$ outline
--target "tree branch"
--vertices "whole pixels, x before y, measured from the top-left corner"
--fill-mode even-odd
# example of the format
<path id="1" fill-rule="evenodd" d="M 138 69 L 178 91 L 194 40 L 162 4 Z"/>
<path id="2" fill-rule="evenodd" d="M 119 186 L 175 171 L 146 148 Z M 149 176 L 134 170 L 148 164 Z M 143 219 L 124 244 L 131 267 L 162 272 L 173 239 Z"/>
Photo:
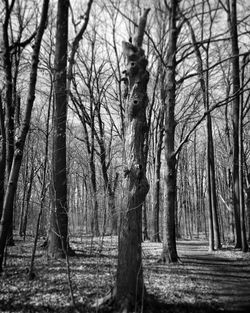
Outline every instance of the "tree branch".
<path id="1" fill-rule="evenodd" d="M 75 56 L 76 53 L 79 45 L 80 40 L 81 40 L 84 33 L 87 27 L 89 19 L 90 12 L 93 1 L 94 0 L 89 0 L 86 11 L 84 15 L 84 21 L 82 26 L 80 30 L 74 39 L 72 45 L 71 53 L 69 58 L 68 75 L 68 84 L 67 88 L 69 92 L 70 89 L 70 83 L 71 85 L 73 67 Z"/>
<path id="2" fill-rule="evenodd" d="M 179 145 L 178 147 L 173 154 L 173 157 L 177 155 L 181 150 L 183 146 L 189 139 L 189 138 L 194 131 L 201 123 L 207 115 L 211 113 L 215 109 L 225 105 L 227 105 L 239 94 L 241 90 L 243 90 L 244 85 L 240 90 L 231 96 L 224 100 L 219 102 L 212 106 L 209 110 L 205 111 L 203 115 L 194 125 L 182 141 Z M 248 81 L 249 83 L 249 80 Z"/>

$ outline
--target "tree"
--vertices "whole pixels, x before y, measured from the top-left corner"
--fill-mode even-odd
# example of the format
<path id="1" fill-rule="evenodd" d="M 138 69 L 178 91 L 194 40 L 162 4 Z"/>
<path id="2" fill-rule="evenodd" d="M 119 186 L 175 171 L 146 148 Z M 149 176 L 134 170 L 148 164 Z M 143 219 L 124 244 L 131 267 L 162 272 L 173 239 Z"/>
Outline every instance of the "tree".
<path id="1" fill-rule="evenodd" d="M 239 128 L 238 132 L 239 138 L 238 137 L 239 143 L 239 198 L 240 216 L 241 238 L 242 245 L 242 249 L 243 253 L 248 251 L 248 247 L 246 231 L 245 220 L 245 209 L 244 188 L 244 173 L 243 169 L 244 165 L 244 156 L 243 135 L 243 120 L 244 116 L 243 111 L 244 108 L 243 103 L 243 94 L 240 98 L 239 105 Z M 244 68 L 246 64 L 246 61 L 248 54 L 245 54 L 243 58 L 241 72 L 242 77 L 241 82 L 242 86 L 244 82 Z M 246 179 L 247 181 L 247 176 Z"/>
<path id="2" fill-rule="evenodd" d="M 146 68 L 148 62 L 141 47 L 149 9 L 146 9 L 140 19 L 137 32 L 131 42 L 123 42 L 123 52 L 127 62 L 126 75 L 124 82 L 127 87 L 125 108 L 126 116 L 125 143 L 124 158 L 126 166 L 124 174 L 125 178 L 125 193 L 124 206 L 122 209 L 121 222 L 118 247 L 117 290 L 116 301 L 127 311 L 144 297 L 144 287 L 141 254 L 141 239 L 142 206 L 149 189 L 149 185 L 145 173 L 145 166 L 143 149 L 144 141 L 144 131 L 147 127 L 145 110 L 148 102 L 147 93 L 147 85 L 149 78 L 149 74 Z"/>
<path id="3" fill-rule="evenodd" d="M 215 249 L 221 248 L 217 208 L 216 180 L 215 176 L 214 145 L 213 141 L 212 122 L 211 115 L 209 112 L 206 117 L 207 145 L 207 173 L 208 195 L 209 226 L 209 250 L 213 251 L 215 247 Z M 197 71 L 200 83 L 202 94 L 202 99 L 204 106 L 204 108 L 207 112 L 209 109 L 209 71 L 207 70 L 204 76 L 204 68 L 201 51 L 198 45 L 196 37 L 192 26 L 189 20 L 185 16 L 184 18 L 190 31 L 197 62 Z M 206 51 L 206 64 L 208 68 L 209 61 L 208 59 L 210 42 L 211 38 L 211 33 L 205 49 Z"/>
<path id="4" fill-rule="evenodd" d="M 237 0 L 228 0 L 225 7 L 221 1 L 221 4 L 227 12 L 228 22 L 231 38 L 231 52 L 232 56 L 231 60 L 232 66 L 232 89 L 234 97 L 233 100 L 232 114 L 233 136 L 233 148 L 232 183 L 232 193 L 235 222 L 235 247 L 240 248 L 244 251 L 247 251 L 246 233 L 245 232 L 243 191 L 242 158 L 241 140 L 242 130 L 242 112 L 240 100 L 240 78 L 239 51 L 238 32 L 237 9 Z"/>
<path id="5" fill-rule="evenodd" d="M 9 1 L 5 1 L 5 16 L 3 24 L 3 65 L 6 85 L 5 90 L 5 137 L 6 149 L 5 147 L 6 161 L 6 178 L 9 179 L 12 163 L 14 152 L 14 123 L 15 105 L 13 97 L 13 70 L 12 65 L 11 46 L 9 36 L 9 28 L 11 24 L 11 13 L 12 13 L 15 1 L 14 0 L 10 6 L 8 2 Z M 11 209 L 10 208 L 11 214 L 10 218 L 11 222 L 9 229 L 8 239 L 7 243 L 12 245 L 14 244 L 12 230 L 13 226 L 12 224 L 13 216 L 14 197 L 12 203 L 10 203 Z"/>
<path id="6" fill-rule="evenodd" d="M 0 219 L 1 219 L 3 207 L 4 195 L 5 176 L 6 158 L 6 139 L 5 135 L 4 118 L 4 111 L 2 105 L 2 97 L 0 93 L 0 134 L 1 138 L 0 147 Z"/>
<path id="7" fill-rule="evenodd" d="M 140 19 L 137 31 L 131 42 L 122 42 L 123 52 L 126 59 L 126 69 L 123 81 L 125 85 L 125 116 L 124 161 L 125 165 L 124 172 L 124 197 L 121 215 L 120 229 L 118 241 L 118 263 L 116 281 L 115 287 L 108 297 L 114 299 L 119 312 L 130 312 L 132 307 L 136 309 L 137 305 L 144 299 L 145 289 L 143 278 L 142 259 L 141 252 L 142 230 L 142 206 L 149 189 L 148 181 L 145 175 L 145 166 L 143 149 L 144 143 L 144 130 L 148 127 L 146 121 L 146 108 L 148 103 L 147 90 L 147 86 L 149 78 L 149 74 L 146 69 L 148 62 L 146 58 L 142 46 L 147 17 L 150 9 L 145 9 L 143 14 Z M 99 305 L 109 299 L 106 297 L 97 301 L 96 305 Z"/>
<path id="8" fill-rule="evenodd" d="M 25 27 L 27 27 L 29 23 L 29 16 L 26 21 L 24 17 L 26 12 L 25 6 L 20 5 L 16 5 L 16 1 L 9 2 L 7 1 L 3 1 L 4 5 L 4 16 L 2 26 L 1 48 L 4 77 L 4 102 L 5 112 L 4 116 L 5 126 L 5 142 L 6 146 L 4 152 L 6 157 L 5 164 L 6 169 L 5 172 L 7 181 L 9 179 L 14 153 L 14 148 L 15 142 L 14 138 L 16 127 L 15 122 L 19 120 L 20 98 L 17 91 L 17 80 L 20 71 L 19 68 L 23 49 L 32 41 L 36 33 L 35 32 L 29 37 L 22 41 Z M 14 245 L 13 234 L 13 220 L 9 229 L 8 245 Z M 12 213 L 11 220 L 13 219 L 14 197 L 13 199 L 13 203 L 10 203 Z"/>
<path id="9" fill-rule="evenodd" d="M 232 115 L 233 131 L 233 159 L 232 182 L 233 204 L 235 220 L 235 230 L 236 228 L 235 237 L 235 247 L 240 249 L 242 245 L 241 238 L 240 216 L 239 199 L 239 106 L 240 98 L 238 92 L 240 88 L 239 62 L 238 32 L 237 29 L 237 13 L 236 0 L 232 0 L 227 2 L 228 23 L 229 25 L 231 37 L 232 61 L 232 75 L 233 93 L 235 96 L 233 102 L 233 111 Z"/>
<path id="10" fill-rule="evenodd" d="M 160 185 L 161 179 L 161 162 L 162 148 L 164 133 L 163 123 L 164 119 L 164 115 L 161 109 L 160 111 L 157 119 L 158 121 L 157 126 L 157 132 L 156 136 L 157 140 L 156 150 L 155 163 L 155 184 L 153 198 L 154 196 L 153 205 L 153 230 L 152 241 L 156 242 L 160 242 L 160 230 L 159 225 L 160 203 L 160 191 L 161 183 Z"/>
<path id="11" fill-rule="evenodd" d="M 54 106 L 53 117 L 54 130 L 53 139 L 53 155 L 52 159 L 53 167 L 53 185 L 52 189 L 53 197 L 53 202 L 50 220 L 49 243 L 48 250 L 51 257 L 62 257 L 66 255 L 74 254 L 68 243 L 68 216 L 67 183 L 67 164 L 66 133 L 67 111 L 69 96 L 69 90 L 71 85 L 74 60 L 79 44 L 88 23 L 91 6 L 93 1 L 89 0 L 83 23 L 72 44 L 72 48 L 69 60 L 68 76 L 67 73 L 68 42 L 68 28 L 69 0 L 62 1 L 58 0 L 57 13 L 56 41 L 55 54 Z"/>
<path id="12" fill-rule="evenodd" d="M 53 170 L 52 178 L 53 184 L 52 188 L 53 197 L 52 212 L 51 210 L 48 252 L 51 257 L 63 257 L 68 251 L 68 215 L 67 192 L 66 146 L 67 100 L 68 100 L 67 89 L 67 68 L 68 34 L 68 24 L 69 0 L 58 1 L 57 10 L 56 42 L 54 68 L 55 66 L 54 83 L 54 99 L 53 122 L 54 129 L 53 140 L 53 158 L 52 156 Z"/>
<path id="13" fill-rule="evenodd" d="M 44 31 L 46 27 L 47 16 L 48 12 L 49 0 L 44 0 L 43 5 L 40 22 L 36 36 L 32 55 L 32 59 L 28 95 L 26 104 L 26 108 L 19 135 L 15 143 L 13 160 L 5 194 L 4 201 L 3 210 L 0 225 L 0 271 L 2 271 L 2 265 L 4 253 L 9 227 L 11 226 L 12 218 L 12 205 L 16 192 L 19 173 L 22 161 L 25 142 L 28 132 L 30 124 L 31 116 L 33 105 L 35 98 L 35 92 L 37 77 L 37 73 L 40 49 L 43 35 Z"/>
<path id="14" fill-rule="evenodd" d="M 175 79 L 176 63 L 176 49 L 178 34 L 179 30 L 176 25 L 177 7 L 177 2 L 174 0 L 170 1 L 171 6 L 169 9 L 169 43 L 166 60 L 166 87 L 164 96 L 165 100 L 163 104 L 164 110 L 164 125 L 165 133 L 164 142 L 165 148 L 164 155 L 165 153 L 164 168 L 165 169 L 164 176 L 164 197 L 163 220 L 163 249 L 160 261 L 165 262 L 177 262 L 178 259 L 176 247 L 175 221 L 176 205 L 176 180 L 177 176 L 176 165 L 176 157 L 174 153 L 175 149 L 175 129 L 176 125 L 175 116 L 175 105 L 176 83 Z"/>

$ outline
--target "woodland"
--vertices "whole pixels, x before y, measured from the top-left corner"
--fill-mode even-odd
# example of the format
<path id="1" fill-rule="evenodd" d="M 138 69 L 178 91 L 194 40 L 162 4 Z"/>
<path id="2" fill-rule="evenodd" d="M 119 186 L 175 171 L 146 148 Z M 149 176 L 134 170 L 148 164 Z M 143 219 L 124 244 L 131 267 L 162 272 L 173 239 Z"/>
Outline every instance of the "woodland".
<path id="1" fill-rule="evenodd" d="M 250 312 L 250 305 L 250 43 L 250 4 L 248 0 L 83 0 L 0 0 L 0 275 L 0 312 L 11 312 Z"/>

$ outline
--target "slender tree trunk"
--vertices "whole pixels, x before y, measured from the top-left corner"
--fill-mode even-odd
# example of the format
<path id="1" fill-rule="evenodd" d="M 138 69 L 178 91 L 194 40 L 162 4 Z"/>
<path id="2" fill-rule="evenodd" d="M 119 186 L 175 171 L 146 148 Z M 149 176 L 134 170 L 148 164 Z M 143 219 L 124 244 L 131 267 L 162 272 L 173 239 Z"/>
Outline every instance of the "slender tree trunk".
<path id="1" fill-rule="evenodd" d="M 212 217 L 213 221 L 214 241 L 215 249 L 220 249 L 221 247 L 221 243 L 219 227 L 218 212 L 218 204 L 217 200 L 216 183 L 215 170 L 214 157 L 214 149 L 212 131 L 212 126 L 211 124 L 210 134 L 210 138 L 209 142 L 210 148 L 210 153 L 209 162 L 210 170 L 209 174 L 211 177 L 211 187 L 212 207 Z M 211 120 L 211 116 L 209 116 L 210 121 Z"/>
<path id="2" fill-rule="evenodd" d="M 215 168 L 214 161 L 214 150 L 212 130 L 212 120 L 209 112 L 206 117 L 207 127 L 207 169 L 208 191 L 208 196 L 209 218 L 209 229 L 213 234 L 210 233 L 209 238 L 209 250 L 219 249 L 221 246 L 219 228 L 218 218 L 217 209 L 218 211 L 216 188 Z M 196 39 L 194 31 L 188 19 L 184 18 L 190 30 L 191 34 L 192 41 L 195 51 L 197 62 L 197 70 L 199 77 L 204 107 L 205 111 L 209 111 L 209 98 L 208 85 L 209 81 L 208 77 L 208 71 L 205 79 L 204 75 L 202 57 Z M 207 55 L 207 68 L 208 66 L 208 60 L 209 42 L 206 49 Z"/>
<path id="3" fill-rule="evenodd" d="M 12 61 L 10 51 L 9 35 L 8 30 L 10 22 L 10 18 L 11 10 L 9 6 L 8 2 L 6 2 L 5 13 L 5 18 L 3 24 L 3 46 L 2 44 L 3 52 L 3 65 L 6 85 L 5 96 L 5 131 L 6 153 L 6 180 L 8 180 L 10 175 L 13 158 L 14 152 L 14 114 L 15 110 L 13 98 L 13 88 L 12 65 Z M 11 222 L 9 226 L 7 245 L 14 245 L 13 236 L 13 218 L 14 196 L 11 202 L 9 204 L 9 210 L 12 211 L 10 217 Z"/>
<path id="4" fill-rule="evenodd" d="M 167 55 L 166 82 L 166 93 L 164 107 L 165 135 L 164 144 L 165 142 L 165 161 L 164 166 L 165 170 L 164 177 L 164 198 L 163 221 L 163 249 L 161 259 L 164 262 L 177 262 L 178 259 L 176 247 L 175 221 L 176 207 L 176 157 L 174 153 L 175 149 L 174 145 L 175 141 L 175 129 L 176 125 L 175 116 L 175 100 L 176 84 L 175 80 L 176 58 L 176 48 L 178 33 L 176 25 L 177 1 L 171 0 L 171 7 L 169 13 L 169 43 Z"/>
<path id="5" fill-rule="evenodd" d="M 92 226 L 92 232 L 94 236 L 98 236 L 100 235 L 99 224 L 99 209 L 97 195 L 97 190 L 96 173 L 96 169 L 94 161 L 94 138 L 92 138 L 91 148 L 90 163 L 91 178 L 92 192 L 93 192 L 92 197 L 92 207 L 93 211 L 91 224 Z"/>
<path id="6" fill-rule="evenodd" d="M 207 154 L 206 158 L 207 168 L 207 187 L 208 207 L 208 218 L 209 238 L 209 250 L 210 252 L 215 250 L 214 243 L 214 229 L 213 216 L 213 212 L 212 205 L 213 207 L 212 198 L 212 191 L 210 169 L 210 148 L 211 150 L 210 143 L 208 137 L 207 138 Z M 207 124 L 210 123 L 209 122 L 209 120 L 207 117 Z M 207 125 L 207 127 L 208 130 L 209 128 L 209 126 Z"/>
<path id="7" fill-rule="evenodd" d="M 148 209 L 147 208 L 147 204 L 148 203 L 144 202 L 143 207 L 143 228 L 142 233 L 143 231 L 143 236 L 142 241 L 149 240 L 148 231 L 147 213 Z"/>
<path id="8" fill-rule="evenodd" d="M 4 193 L 5 181 L 5 177 L 6 157 L 6 140 L 4 122 L 4 113 L 2 105 L 2 98 L 0 94 L 0 133 L 1 137 L 0 142 L 0 221 L 1 219 L 3 209 Z"/>
<path id="9" fill-rule="evenodd" d="M 0 271 L 2 271 L 2 264 L 4 255 L 4 251 L 6 243 L 7 238 L 8 230 L 11 224 L 11 212 L 10 208 L 16 193 L 18 178 L 23 156 L 23 152 L 26 138 L 29 128 L 32 110 L 35 97 L 35 91 L 37 76 L 37 72 L 40 49 L 42 37 L 46 26 L 49 0 L 44 0 L 40 23 L 36 37 L 33 50 L 31 69 L 29 87 L 28 95 L 24 117 L 20 131 L 20 135 L 17 139 L 15 145 L 15 149 L 11 172 L 9 177 L 5 195 L 4 200 L 3 211 L 1 220 L 0 225 Z"/>
<path id="10" fill-rule="evenodd" d="M 27 225 L 29 209 L 30 205 L 30 201 L 32 188 L 34 176 L 34 164 L 32 164 L 31 171 L 30 173 L 28 187 L 26 193 L 25 199 L 25 203 L 24 208 L 25 206 L 24 213 L 22 227 L 22 234 L 24 237 L 24 241 L 26 237 L 26 235 Z"/>
<path id="11" fill-rule="evenodd" d="M 110 210 L 111 218 L 111 234 L 113 235 L 117 235 L 118 233 L 118 216 L 116 211 L 115 200 L 115 195 L 113 192 L 109 194 L 108 199 L 108 206 Z"/>
<path id="12" fill-rule="evenodd" d="M 247 238 L 249 242 L 250 240 L 250 176 L 248 173 L 247 182 L 247 187 L 245 189 L 246 197 L 246 201 L 247 217 L 247 225 L 248 233 Z"/>
<path id="13" fill-rule="evenodd" d="M 29 164 L 31 163 L 30 156 L 30 150 L 29 150 L 27 151 L 26 152 L 24 158 L 22 162 L 23 166 L 22 165 L 23 173 L 23 182 L 22 180 L 23 185 L 22 202 L 21 204 L 19 226 L 19 233 L 20 237 L 24 236 L 24 224 L 26 208 L 26 201 L 28 188 L 29 182 Z M 26 140 L 26 145 L 29 146 L 30 144 L 30 134 L 28 134 L 28 138 Z"/>
<path id="14" fill-rule="evenodd" d="M 115 204 L 115 192 L 117 187 L 119 174 L 117 173 L 116 173 L 113 184 L 113 188 L 112 189 L 110 193 L 109 191 L 109 207 L 111 211 L 111 234 L 116 235 L 118 234 L 118 211 Z"/>
<path id="15" fill-rule="evenodd" d="M 239 195 L 240 213 L 241 233 L 242 249 L 243 253 L 248 251 L 248 247 L 246 229 L 246 225 L 245 208 L 244 187 L 244 181 L 243 183 L 244 177 L 243 165 L 244 163 L 244 154 L 243 133 L 243 122 L 244 116 L 243 111 L 244 97 L 243 92 L 240 98 L 239 117 Z M 249 61 L 249 53 L 244 55 L 242 62 L 241 71 L 241 83 L 242 87 L 244 85 L 245 67 Z M 248 184 L 248 177 L 246 177 L 246 184 Z M 247 206 L 246 209 L 248 209 Z M 246 170 L 247 172 L 247 167 Z"/>
<path id="16" fill-rule="evenodd" d="M 233 172 L 232 176 L 233 180 L 232 186 L 233 194 L 233 204 L 235 220 L 235 248 L 242 248 L 241 233 L 240 215 L 239 196 L 239 114 L 240 98 L 238 93 L 240 88 L 239 62 L 238 32 L 237 29 L 237 0 L 231 0 L 231 7 L 228 0 L 228 19 L 231 36 L 232 56 L 232 78 L 234 99 L 233 100 L 233 114 L 232 118 L 233 128 Z"/>
<path id="17" fill-rule="evenodd" d="M 55 71 L 54 92 L 55 96 L 54 101 L 54 105 L 53 120 L 54 124 L 53 145 L 53 156 L 52 160 L 53 164 L 53 192 L 54 200 L 52 203 L 52 209 L 50 219 L 49 241 L 48 252 L 50 257 L 64 257 L 66 252 L 68 254 L 68 214 L 67 191 L 66 150 L 66 133 L 67 111 L 67 65 L 68 31 L 68 18 L 69 2 L 68 0 L 62 1 L 58 0 L 57 13 L 56 45 L 55 52 Z"/>
<path id="18" fill-rule="evenodd" d="M 161 164 L 162 146 L 163 142 L 164 130 L 163 126 L 164 116 L 162 112 L 160 112 L 159 119 L 160 119 L 159 124 L 156 152 L 155 165 L 155 182 L 154 191 L 153 212 L 153 228 L 152 241 L 156 242 L 160 242 L 160 232 L 159 224 L 160 202 L 160 184 L 161 174 L 160 176 L 161 168 Z"/>
<path id="19" fill-rule="evenodd" d="M 47 114 L 46 128 L 45 139 L 45 149 L 44 154 L 45 156 L 43 165 L 42 180 L 41 189 L 40 204 L 40 208 L 37 219 L 35 236 L 32 251 L 30 264 L 29 269 L 29 279 L 31 279 L 35 276 L 33 271 L 34 267 L 35 257 L 38 239 L 39 237 L 39 232 L 40 224 L 44 208 L 47 188 L 46 181 L 47 171 L 48 157 L 49 135 L 50 118 L 51 106 L 51 102 L 53 89 L 53 85 L 51 83 L 49 102 Z M 47 248 L 48 238 L 47 237 L 45 241 L 45 245 Z"/>
<path id="20" fill-rule="evenodd" d="M 194 137 L 194 195 L 196 211 L 196 217 L 195 215 L 196 225 L 196 231 L 199 238 L 200 228 L 200 213 L 199 196 L 199 192 L 198 175 L 198 171 L 197 166 L 198 168 L 197 161 L 197 137 L 196 132 L 195 130 Z"/>
<path id="21" fill-rule="evenodd" d="M 244 181 L 243 183 L 244 177 L 243 168 L 244 160 L 243 162 L 244 156 L 243 135 L 243 95 L 240 102 L 239 100 L 239 128 L 238 132 L 239 136 L 239 157 L 238 155 L 239 161 L 239 198 L 240 216 L 241 238 L 242 247 L 241 247 L 243 252 L 247 252 L 248 250 L 248 246 L 246 233 L 245 220 L 245 209 L 244 188 Z M 244 65 L 245 61 L 243 57 L 242 78 L 242 84 L 243 86 L 244 72 Z"/>

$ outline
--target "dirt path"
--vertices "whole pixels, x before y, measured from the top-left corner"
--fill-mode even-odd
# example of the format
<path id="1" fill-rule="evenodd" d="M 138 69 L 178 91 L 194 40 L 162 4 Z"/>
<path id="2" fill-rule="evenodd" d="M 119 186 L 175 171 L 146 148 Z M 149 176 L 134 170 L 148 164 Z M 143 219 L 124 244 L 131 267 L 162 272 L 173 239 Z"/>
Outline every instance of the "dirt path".
<path id="1" fill-rule="evenodd" d="M 184 312 L 186 307 L 187 312 L 226 311 L 233 312 L 250 312 L 250 254 L 237 251 L 231 248 L 224 249 L 218 252 L 208 253 L 207 243 L 199 241 L 178 241 L 178 252 L 181 262 L 176 265 L 154 265 L 147 264 L 146 267 L 149 265 L 149 270 L 154 277 L 151 277 L 151 281 L 158 281 L 158 285 L 163 286 L 156 288 L 162 301 L 169 304 L 174 312 L 174 307 L 183 308 L 177 311 Z M 155 246 L 155 252 L 159 249 Z M 166 284 L 164 287 L 164 280 Z"/>

